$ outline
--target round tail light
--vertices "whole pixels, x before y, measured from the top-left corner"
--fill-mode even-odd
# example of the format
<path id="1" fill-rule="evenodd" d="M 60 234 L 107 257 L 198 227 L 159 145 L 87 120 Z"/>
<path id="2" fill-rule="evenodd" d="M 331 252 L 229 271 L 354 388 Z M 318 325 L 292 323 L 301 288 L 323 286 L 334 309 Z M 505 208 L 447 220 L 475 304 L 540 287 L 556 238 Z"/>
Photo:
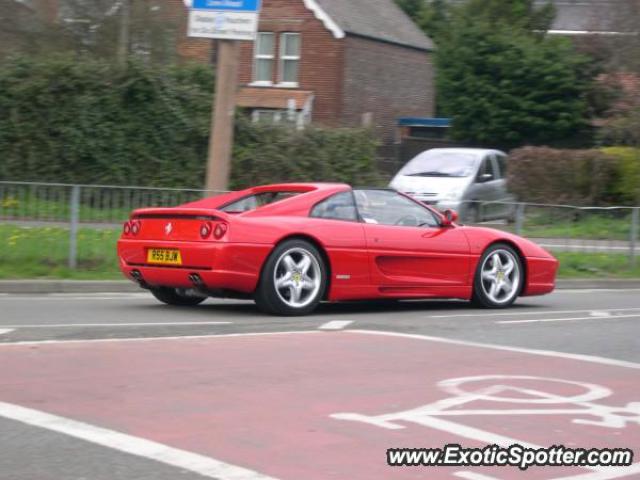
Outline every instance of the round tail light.
<path id="1" fill-rule="evenodd" d="M 125 222 L 123 226 L 123 231 L 125 235 L 129 235 L 131 232 L 131 223 L 129 222 Z"/>
<path id="2" fill-rule="evenodd" d="M 135 222 L 131 222 L 131 233 L 134 235 L 138 235 L 139 231 L 140 233 L 141 226 L 139 221 L 133 221 Z"/>
<path id="3" fill-rule="evenodd" d="M 203 223 L 200 228 L 200 234 L 201 238 L 205 239 L 209 237 L 211 233 L 212 229 L 211 224 L 207 222 L 208 223 Z"/>
<path id="4" fill-rule="evenodd" d="M 220 239 L 226 234 L 228 228 L 227 224 L 223 223 L 219 223 L 216 227 L 214 231 L 214 237 L 219 240 Z"/>

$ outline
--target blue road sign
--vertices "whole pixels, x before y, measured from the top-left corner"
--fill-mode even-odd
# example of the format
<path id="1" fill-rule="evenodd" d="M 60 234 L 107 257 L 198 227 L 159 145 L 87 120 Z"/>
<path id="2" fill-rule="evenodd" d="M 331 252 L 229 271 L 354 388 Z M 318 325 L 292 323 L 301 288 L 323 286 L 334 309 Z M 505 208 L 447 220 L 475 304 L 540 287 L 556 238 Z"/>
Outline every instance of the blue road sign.
<path id="1" fill-rule="evenodd" d="M 233 11 L 238 12 L 257 12 L 260 10 L 261 0 L 193 0 L 192 9 L 201 10 Z"/>

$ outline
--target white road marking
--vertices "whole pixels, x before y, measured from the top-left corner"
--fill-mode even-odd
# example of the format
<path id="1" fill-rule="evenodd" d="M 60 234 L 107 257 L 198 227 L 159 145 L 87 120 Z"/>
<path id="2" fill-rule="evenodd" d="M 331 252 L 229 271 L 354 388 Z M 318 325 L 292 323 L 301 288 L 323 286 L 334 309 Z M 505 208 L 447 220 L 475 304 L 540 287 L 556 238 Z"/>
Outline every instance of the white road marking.
<path id="1" fill-rule="evenodd" d="M 341 321 L 337 320 L 335 321 L 331 321 L 326 323 L 319 327 L 319 330 L 329 330 L 327 331 L 341 330 L 353 323 L 353 321 Z"/>
<path id="2" fill-rule="evenodd" d="M 8 328 L 0 328 L 0 335 L 6 334 L 11 332 L 15 330 L 16 329 Z"/>
<path id="3" fill-rule="evenodd" d="M 575 289 L 557 289 L 555 294 L 566 293 L 576 294 L 580 294 L 587 293 L 585 294 L 594 293 L 617 293 L 636 292 L 640 292 L 640 289 L 636 288 L 610 288 L 588 289 L 583 289 L 577 288 Z"/>
<path id="4" fill-rule="evenodd" d="M 553 480 L 609 480 L 623 478 L 640 473 L 640 463 L 636 463 L 627 467 L 603 467 L 602 470 L 590 473 L 579 474 L 566 477 L 557 478 Z"/>
<path id="5" fill-rule="evenodd" d="M 151 337 L 126 338 L 90 339 L 66 340 L 21 341 L 19 342 L 0 342 L 0 348 L 4 347 L 21 346 L 34 346 L 64 344 L 105 343 L 132 342 L 145 342 L 183 340 L 201 340 L 238 337 L 253 336 L 267 336 L 288 335 L 311 334 L 322 333 L 317 330 L 311 330 L 307 331 L 264 332 L 260 333 L 244 333 L 213 335 L 183 336 Z"/>
<path id="6" fill-rule="evenodd" d="M 456 472 L 455 471 L 454 476 L 468 480 L 499 480 L 498 478 L 472 472 L 466 472 L 462 471 L 460 472 Z"/>
<path id="7" fill-rule="evenodd" d="M 0 416 L 29 425 L 63 434 L 118 451 L 152 460 L 218 480 L 276 480 L 270 477 L 248 469 L 223 462 L 210 457 L 171 447 L 163 444 L 59 416 L 36 410 L 7 403 L 0 402 Z"/>
<path id="8" fill-rule="evenodd" d="M 226 322 L 221 321 L 217 322 L 160 322 L 138 323 L 99 323 L 55 324 L 50 324 L 0 325 L 0 328 L 50 328 L 97 327 L 135 327 L 158 326 L 197 326 L 220 325 L 226 325 L 233 324 L 233 322 Z"/>
<path id="9" fill-rule="evenodd" d="M 46 295 L 40 296 L 21 294 L 23 295 L 13 295 L 1 298 L 4 301 L 8 300 L 13 301 L 26 301 L 30 302 L 35 301 L 71 301 L 116 300 L 147 299 L 152 299 L 148 296 L 130 296 L 126 295 L 118 296 L 110 296 L 102 295 L 98 296 L 94 295 L 90 296 L 77 296 L 79 295 L 70 296 Z"/>
<path id="10" fill-rule="evenodd" d="M 397 337 L 402 338 L 408 338 L 426 341 L 479 348 L 498 350 L 542 356 L 553 357 L 618 367 L 640 369 L 640 363 L 636 363 L 627 361 L 581 354 L 576 354 L 546 350 L 542 350 L 482 343 L 476 342 L 415 334 L 408 334 L 385 331 L 369 330 L 345 330 L 344 333 L 350 333 Z"/>
<path id="11" fill-rule="evenodd" d="M 590 314 L 590 316 L 595 317 L 609 317 L 611 316 L 611 312 L 609 311 L 591 311 Z"/>
<path id="12" fill-rule="evenodd" d="M 571 321 L 594 320 L 611 320 L 631 318 L 640 318 L 640 313 L 636 314 L 622 315 L 597 316 L 577 317 L 562 318 L 540 319 L 517 320 L 505 321 L 498 321 L 494 323 L 501 324 L 522 324 L 539 323 L 562 322 Z"/>
<path id="13" fill-rule="evenodd" d="M 93 297 L 98 296 L 121 297 L 130 297 L 151 298 L 150 293 L 146 292 L 95 292 L 79 293 L 50 293 L 45 295 L 54 298 L 79 297 Z"/>
<path id="14" fill-rule="evenodd" d="M 514 309 L 508 312 L 486 313 L 455 314 L 443 315 L 433 315 L 428 318 L 446 318 L 469 317 L 485 317 L 508 316 L 548 315 L 567 314 L 592 312 L 592 309 L 570 310 L 546 310 L 526 311 L 522 312 L 517 309 Z M 640 308 L 614 308 L 610 309 L 604 309 L 599 311 L 614 312 L 640 311 Z"/>

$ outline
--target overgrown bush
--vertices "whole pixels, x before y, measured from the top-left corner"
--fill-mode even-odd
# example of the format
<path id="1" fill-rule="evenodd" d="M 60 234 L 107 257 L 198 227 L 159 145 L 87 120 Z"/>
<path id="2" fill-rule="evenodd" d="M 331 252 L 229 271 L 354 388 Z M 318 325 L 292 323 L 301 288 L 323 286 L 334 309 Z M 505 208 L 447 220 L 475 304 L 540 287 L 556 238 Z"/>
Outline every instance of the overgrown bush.
<path id="1" fill-rule="evenodd" d="M 237 122 L 232 177 L 232 188 L 240 188 L 252 185 L 288 181 L 330 181 L 345 182 L 356 185 L 378 185 L 382 180 L 375 163 L 376 145 L 368 129 L 327 129 L 309 128 L 303 131 L 298 131 L 286 128 L 253 124 L 241 119 Z"/>
<path id="2" fill-rule="evenodd" d="M 194 185 L 194 180 L 202 177 L 202 159 L 206 157 L 206 143 L 213 79 L 209 69 L 199 66 L 187 66 L 159 69 L 131 63 L 127 69 L 120 69 L 104 62 L 84 60 L 78 63 L 64 56 L 42 61 L 22 58 L 0 65 L 0 178 L 11 180 L 171 186 L 186 184 Z"/>
<path id="3" fill-rule="evenodd" d="M 542 147 L 527 147 L 511 151 L 509 159 L 509 187 L 520 201 L 540 203 L 554 203 L 584 205 L 601 205 L 617 202 L 621 200 L 617 194 L 615 186 L 619 178 L 618 165 L 616 159 L 599 150 L 561 150 Z"/>
<path id="4" fill-rule="evenodd" d="M 158 68 L 132 63 L 124 70 L 105 62 L 58 57 L 45 60 L 17 58 L 0 65 L 0 179 L 5 180 L 200 188 L 203 183 L 207 153 L 213 86 L 213 77 L 210 67 L 192 65 Z M 285 128 L 258 126 L 239 119 L 235 144 L 232 186 L 238 187 L 275 181 L 307 180 L 364 183 L 378 181 L 374 163 L 375 143 L 369 131 L 310 129 L 300 132 Z"/>
<path id="5" fill-rule="evenodd" d="M 628 147 L 610 147 L 602 149 L 605 154 L 617 159 L 617 163 L 618 171 L 617 180 L 614 184 L 613 189 L 614 193 L 619 197 L 622 202 L 628 205 L 635 205 L 640 206 L 640 149 Z"/>

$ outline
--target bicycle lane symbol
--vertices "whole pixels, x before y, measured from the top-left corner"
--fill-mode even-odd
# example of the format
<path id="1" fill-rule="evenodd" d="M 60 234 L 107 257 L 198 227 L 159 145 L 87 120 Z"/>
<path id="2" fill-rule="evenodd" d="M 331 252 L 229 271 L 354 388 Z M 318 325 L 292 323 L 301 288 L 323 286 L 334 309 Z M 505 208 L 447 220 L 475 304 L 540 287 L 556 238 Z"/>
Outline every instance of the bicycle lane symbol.
<path id="1" fill-rule="evenodd" d="M 450 379 L 439 382 L 438 387 L 451 396 L 414 409 L 373 416 L 351 413 L 338 413 L 330 416 L 337 420 L 359 422 L 385 429 L 397 430 L 406 428 L 405 423 L 418 425 L 479 442 L 507 447 L 515 443 L 530 448 L 543 448 L 540 445 L 450 420 L 456 418 L 487 416 L 568 416 L 573 424 L 619 430 L 640 425 L 640 402 L 631 402 L 624 406 L 613 406 L 598 402 L 612 395 L 613 391 L 600 385 L 546 377 L 503 375 L 485 375 Z M 590 473 L 559 478 L 555 480 L 602 480 L 622 478 L 635 474 L 640 474 L 640 462 L 627 467 L 585 467 Z M 456 476 L 473 480 L 498 480 L 493 477 L 466 472 L 457 472 Z M 464 408 L 475 402 L 485 403 L 510 404 L 508 408 Z M 550 392 L 560 389 L 578 390 L 568 396 Z M 542 389 L 517 385 L 534 383 L 543 385 Z"/>

